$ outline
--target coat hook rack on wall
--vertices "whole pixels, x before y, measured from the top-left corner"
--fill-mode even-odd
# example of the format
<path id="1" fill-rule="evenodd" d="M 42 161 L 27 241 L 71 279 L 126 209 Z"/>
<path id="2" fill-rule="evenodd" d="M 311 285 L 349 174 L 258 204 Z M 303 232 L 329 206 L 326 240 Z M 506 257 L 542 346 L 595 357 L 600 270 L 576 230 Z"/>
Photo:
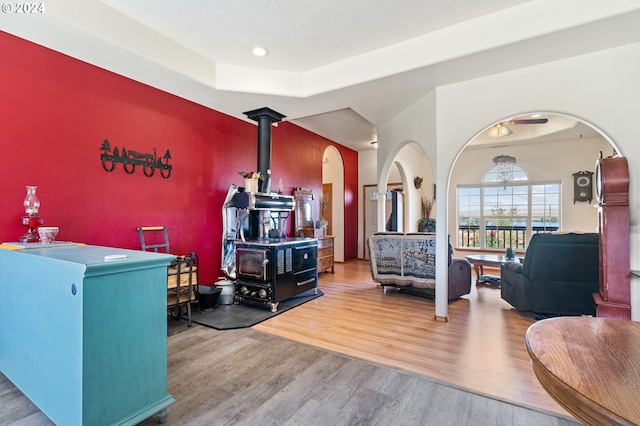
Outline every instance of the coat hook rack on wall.
<path id="1" fill-rule="evenodd" d="M 105 171 L 109 172 L 113 171 L 117 163 L 122 163 L 126 173 L 131 174 L 135 172 L 136 166 L 141 166 L 146 177 L 150 177 L 154 175 L 156 169 L 160 169 L 160 175 L 164 178 L 168 178 L 171 173 L 172 167 L 169 163 L 171 156 L 169 148 L 162 157 L 157 157 L 155 146 L 152 153 L 143 154 L 133 150 L 127 150 L 124 146 L 120 152 L 116 146 L 112 152 L 110 142 L 105 138 L 99 150 L 105 151 L 101 155 L 101 159 L 102 165 Z"/>

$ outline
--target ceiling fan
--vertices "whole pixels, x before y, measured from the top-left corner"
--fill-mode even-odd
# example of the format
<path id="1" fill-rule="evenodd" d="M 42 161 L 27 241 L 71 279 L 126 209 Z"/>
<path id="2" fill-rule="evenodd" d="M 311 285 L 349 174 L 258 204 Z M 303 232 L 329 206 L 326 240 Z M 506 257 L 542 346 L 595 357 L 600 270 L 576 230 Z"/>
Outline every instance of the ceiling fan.
<path id="1" fill-rule="evenodd" d="M 548 122 L 548 118 L 532 118 L 530 119 L 516 119 L 504 122 L 500 122 L 493 126 L 489 130 L 488 135 L 494 137 L 500 137 L 509 135 L 514 132 L 506 125 L 535 124 L 544 124 Z"/>

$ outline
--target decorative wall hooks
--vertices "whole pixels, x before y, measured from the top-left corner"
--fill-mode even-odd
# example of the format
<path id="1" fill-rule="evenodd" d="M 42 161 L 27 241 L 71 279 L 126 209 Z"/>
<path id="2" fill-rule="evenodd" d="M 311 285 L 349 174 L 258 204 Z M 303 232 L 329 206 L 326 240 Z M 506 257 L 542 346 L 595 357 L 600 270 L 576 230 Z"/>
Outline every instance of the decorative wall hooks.
<path id="1" fill-rule="evenodd" d="M 106 138 L 99 149 L 105 151 L 101 155 L 101 159 L 102 165 L 105 171 L 109 172 L 113 171 L 117 163 L 122 163 L 126 173 L 133 174 L 137 165 L 143 167 L 143 172 L 146 176 L 150 177 L 154 175 L 155 169 L 160 169 L 160 173 L 163 178 L 169 178 L 173 166 L 168 163 L 171 156 L 169 149 L 167 149 L 163 157 L 157 157 L 155 146 L 152 154 L 148 153 L 144 154 L 131 150 L 127 150 L 123 147 L 121 153 L 116 146 L 111 155 L 111 144 Z"/>

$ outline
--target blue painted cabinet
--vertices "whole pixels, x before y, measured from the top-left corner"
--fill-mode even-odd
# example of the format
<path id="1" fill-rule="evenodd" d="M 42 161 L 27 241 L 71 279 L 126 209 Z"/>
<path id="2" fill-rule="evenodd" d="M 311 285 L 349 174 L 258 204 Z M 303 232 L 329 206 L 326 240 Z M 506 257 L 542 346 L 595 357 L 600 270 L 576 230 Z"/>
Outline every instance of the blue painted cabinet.
<path id="1" fill-rule="evenodd" d="M 77 425 L 134 424 L 165 410 L 174 401 L 167 391 L 167 322 L 166 301 L 167 267 L 173 256 L 146 252 L 95 246 L 77 246 L 18 250 L 0 250 L 0 370 L 57 425 Z M 105 261 L 105 256 L 126 255 L 124 259 Z"/>

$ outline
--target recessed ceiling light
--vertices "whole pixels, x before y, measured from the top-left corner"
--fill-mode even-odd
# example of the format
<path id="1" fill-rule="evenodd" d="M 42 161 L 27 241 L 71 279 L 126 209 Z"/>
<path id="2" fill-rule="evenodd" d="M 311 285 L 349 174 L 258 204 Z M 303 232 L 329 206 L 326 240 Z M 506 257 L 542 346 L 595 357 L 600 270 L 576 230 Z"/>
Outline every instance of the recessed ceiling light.
<path id="1" fill-rule="evenodd" d="M 268 55 L 268 50 L 262 47 L 261 47 L 257 46 L 259 47 L 254 47 L 252 51 L 255 56 L 259 56 L 260 57 Z"/>

